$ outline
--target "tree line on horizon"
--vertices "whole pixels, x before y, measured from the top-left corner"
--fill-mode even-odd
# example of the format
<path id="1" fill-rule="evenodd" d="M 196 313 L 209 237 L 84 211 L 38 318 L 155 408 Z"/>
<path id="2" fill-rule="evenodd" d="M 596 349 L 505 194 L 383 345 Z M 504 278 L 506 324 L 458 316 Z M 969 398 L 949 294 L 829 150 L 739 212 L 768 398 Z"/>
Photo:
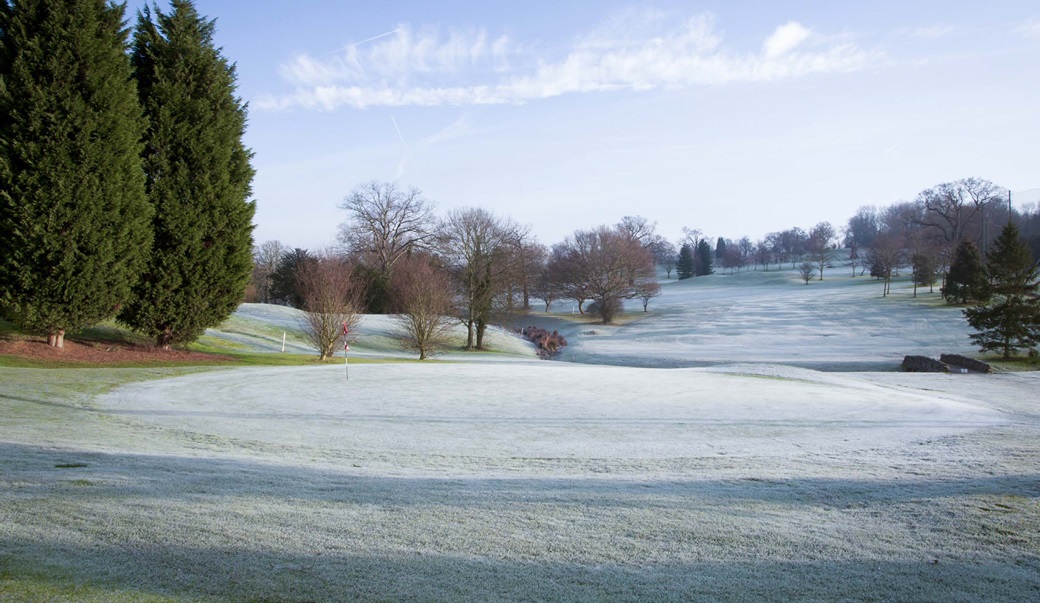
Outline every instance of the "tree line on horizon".
<path id="1" fill-rule="evenodd" d="M 213 44 L 215 22 L 201 17 L 190 0 L 172 0 L 170 12 L 144 7 L 131 31 L 124 22 L 124 7 L 101 0 L 0 0 L 0 169 L 0 315 L 61 348 L 65 335 L 114 317 L 164 347 L 195 340 L 207 328 L 223 322 L 240 303 L 252 270 L 252 152 L 242 144 L 247 108 L 235 95 L 236 71 Z"/>
<path id="2" fill-rule="evenodd" d="M 656 232 L 656 224 L 640 216 L 626 216 L 618 224 L 579 231 L 549 247 L 539 242 L 528 227 L 482 208 L 457 209 L 438 219 L 433 205 L 417 188 L 401 189 L 396 184 L 373 181 L 357 186 L 340 206 L 346 213 L 334 248 L 313 252 L 268 241 L 254 248 L 254 270 L 247 300 L 285 304 L 308 310 L 328 302 L 313 298 L 315 273 L 325 271 L 350 284 L 345 321 L 366 312 L 400 315 L 410 342 L 425 358 L 432 350 L 422 332 L 443 333 L 445 323 L 457 318 L 467 329 L 466 349 L 485 349 L 484 334 L 490 323 L 515 312 L 531 310 L 533 298 L 541 301 L 546 312 L 559 300 L 573 300 L 578 311 L 611 323 L 625 300 L 641 299 L 644 311 L 660 290 L 655 268 L 682 279 L 711 274 L 717 270 L 770 269 L 771 265 L 799 267 L 807 285 L 812 278 L 824 279 L 824 270 L 845 252 L 854 277 L 869 273 L 883 283 L 883 296 L 900 268 L 908 268 L 915 286 L 930 287 L 941 278 L 941 291 L 949 303 L 986 303 L 996 268 L 987 269 L 983 254 L 977 253 L 968 277 L 960 257 L 968 250 L 994 247 L 1006 233 L 996 234 L 999 223 L 1015 224 L 1014 238 L 1029 255 L 1027 241 L 1040 244 L 1040 209 L 1008 210 L 997 187 L 984 179 L 970 178 L 925 189 L 914 201 L 860 209 L 840 231 L 824 221 L 805 231 L 797 227 L 768 234 L 761 240 L 716 238 L 714 247 L 700 230 L 683 228 L 684 238 L 674 245 Z M 426 321 L 420 326 L 413 315 L 417 298 Z M 973 280 L 978 292 L 965 297 L 964 279 Z"/>

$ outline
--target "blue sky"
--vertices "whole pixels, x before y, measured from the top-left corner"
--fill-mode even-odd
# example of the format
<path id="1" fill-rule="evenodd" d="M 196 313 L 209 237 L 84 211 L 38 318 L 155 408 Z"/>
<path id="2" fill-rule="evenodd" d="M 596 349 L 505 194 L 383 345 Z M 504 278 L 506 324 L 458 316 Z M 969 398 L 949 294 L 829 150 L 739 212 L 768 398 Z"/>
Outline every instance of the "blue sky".
<path id="1" fill-rule="evenodd" d="M 247 143 L 255 152 L 256 238 L 312 249 L 333 243 L 343 212 L 336 207 L 355 185 L 372 179 L 419 187 L 441 210 L 478 205 L 532 226 L 542 243 L 555 243 L 577 229 L 615 223 L 624 215 L 645 215 L 668 239 L 677 240 L 684 225 L 711 236 L 759 238 L 767 232 L 828 220 L 840 227 L 861 205 L 888 205 L 941 182 L 977 175 L 1017 192 L 1040 188 L 1040 4 L 1029 2 L 622 2 L 610 1 L 440 2 L 196 1 L 201 14 L 217 19 L 217 42 L 238 68 L 240 95 L 250 104 Z"/>

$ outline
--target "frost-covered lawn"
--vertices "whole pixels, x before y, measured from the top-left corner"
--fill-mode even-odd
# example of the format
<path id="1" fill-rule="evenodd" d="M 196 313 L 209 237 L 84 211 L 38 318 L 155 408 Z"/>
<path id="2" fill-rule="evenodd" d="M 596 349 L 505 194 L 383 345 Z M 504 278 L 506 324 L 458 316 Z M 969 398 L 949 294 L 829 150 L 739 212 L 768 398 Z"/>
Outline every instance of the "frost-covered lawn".
<path id="1" fill-rule="evenodd" d="M 0 369 L 0 601 L 773 601 L 1029 601 L 1040 596 L 1040 374 L 928 375 L 887 372 L 835 372 L 840 366 L 898 364 L 902 354 L 956 346 L 949 310 L 903 299 L 870 301 L 880 289 L 849 280 L 789 286 L 774 276 L 669 284 L 649 315 L 624 327 L 588 326 L 558 315 L 559 326 L 573 330 L 571 357 L 593 359 L 600 365 L 530 360 L 530 347 L 501 333 L 498 353 L 478 356 L 452 352 L 443 363 L 358 364 L 317 366 L 232 369 Z M 238 313 L 245 346 L 270 346 L 290 312 L 252 305 Z M 730 327 L 686 322 L 696 301 L 736 296 L 749 307 L 715 315 Z M 369 318 L 356 347 L 373 356 L 393 352 L 385 322 Z M 834 312 L 822 328 L 834 336 L 813 338 L 789 322 L 816 315 L 811 304 Z M 674 333 L 673 355 L 658 351 L 655 365 L 712 365 L 698 368 L 639 368 L 629 355 L 658 349 Z M 880 335 L 855 341 L 839 331 L 857 316 L 871 317 Z M 786 295 L 800 301 L 770 330 L 748 315 L 768 321 Z M 898 325 L 918 315 L 943 317 L 932 330 Z M 806 358 L 833 361 L 824 373 L 800 366 Z"/>
<path id="2" fill-rule="evenodd" d="M 824 370 L 891 370 L 897 368 L 905 354 L 938 355 L 942 353 L 975 354 L 968 338 L 969 329 L 958 308 L 946 306 L 938 294 L 923 289 L 915 300 L 912 286 L 905 277 L 893 283 L 891 295 L 883 299 L 880 282 L 868 277 L 850 277 L 851 271 L 846 267 L 825 270 L 825 280 L 804 285 L 793 270 L 768 271 L 747 271 L 737 274 L 715 275 L 682 281 L 663 281 L 662 295 L 651 301 L 647 315 L 641 316 L 641 302 L 629 302 L 627 306 L 638 318 L 621 328 L 586 325 L 580 328 L 560 324 L 571 343 L 561 358 L 572 361 L 655 367 L 700 366 L 732 362 L 783 363 Z M 573 302 L 561 302 L 551 309 L 572 319 Z M 529 319 L 537 324 L 544 315 L 534 314 Z"/>

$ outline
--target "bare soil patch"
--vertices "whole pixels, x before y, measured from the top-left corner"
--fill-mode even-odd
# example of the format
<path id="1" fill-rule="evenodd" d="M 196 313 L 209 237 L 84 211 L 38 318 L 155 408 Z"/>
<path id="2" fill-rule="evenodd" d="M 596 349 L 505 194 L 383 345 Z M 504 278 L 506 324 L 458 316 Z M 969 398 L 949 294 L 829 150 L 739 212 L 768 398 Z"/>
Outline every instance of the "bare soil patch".
<path id="1" fill-rule="evenodd" d="M 160 364 L 165 363 L 208 363 L 234 361 L 234 357 L 208 353 L 174 349 L 166 350 L 152 346 L 104 342 L 79 342 L 66 340 L 63 348 L 51 347 L 44 339 L 0 339 L 0 355 L 13 356 L 43 363 L 68 363 L 92 365 Z"/>

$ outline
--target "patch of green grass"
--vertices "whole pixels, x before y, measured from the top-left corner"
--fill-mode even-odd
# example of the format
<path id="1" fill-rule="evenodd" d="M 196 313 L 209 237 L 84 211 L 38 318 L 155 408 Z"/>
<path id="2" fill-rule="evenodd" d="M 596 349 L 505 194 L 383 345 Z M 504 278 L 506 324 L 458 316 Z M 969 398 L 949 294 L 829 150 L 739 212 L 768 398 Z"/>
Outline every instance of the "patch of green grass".
<path id="1" fill-rule="evenodd" d="M 59 360 L 29 359 L 14 355 L 0 355 L 0 367 L 11 368 L 56 369 L 140 368 L 173 367 L 218 366 L 233 366 L 238 363 L 229 359 L 215 358 L 211 361 L 188 360 L 176 361 L 157 357 L 153 360 L 143 361 L 134 361 L 115 363 L 102 363 L 74 362 Z"/>
<path id="2" fill-rule="evenodd" d="M 189 601 L 200 601 L 198 597 L 183 598 L 144 592 L 120 587 L 85 584 L 79 581 L 48 574 L 38 571 L 23 572 L 4 569 L 0 571 L 0 601 L 16 601 L 24 603 L 39 603 L 59 601 L 74 601 L 82 603 L 183 603 Z"/>
<path id="3" fill-rule="evenodd" d="M 317 355 L 238 352 L 214 348 L 210 346 L 196 343 L 186 347 L 191 351 L 214 355 L 212 359 L 192 360 L 171 360 L 158 356 L 153 360 L 116 363 L 99 363 L 73 362 L 58 360 L 30 359 L 14 355 L 0 355 L 0 368 L 57 369 L 144 369 L 160 367 L 186 368 L 195 367 L 304 366 L 322 364 Z M 409 362 L 413 359 L 391 358 L 350 358 L 350 364 L 364 364 Z M 341 357 L 327 360 L 325 364 L 343 363 Z"/>
<path id="4" fill-rule="evenodd" d="M 1003 371 L 1012 372 L 1033 371 L 1040 370 L 1040 356 L 1031 358 L 1027 356 L 1022 356 L 1005 359 L 1000 356 L 987 356 L 980 359 L 988 363 L 996 369 Z"/>
<path id="5" fill-rule="evenodd" d="M 111 320 L 71 333 L 68 339 L 91 341 L 91 342 L 140 345 L 147 345 L 152 344 L 153 340 L 132 331 Z"/>
<path id="6" fill-rule="evenodd" d="M 52 367 L 52 363 L 47 363 L 35 360 L 29 359 L 14 355 L 0 355 L 0 367 L 13 368 L 48 368 Z M 78 366 L 71 363 L 65 363 L 67 367 Z"/>
<path id="7" fill-rule="evenodd" d="M 244 344 L 237 342 L 207 335 L 204 335 L 188 347 L 194 351 L 200 351 L 203 349 L 210 353 L 219 353 L 232 352 L 239 350 L 247 349 L 249 347 Z"/>
<path id="8" fill-rule="evenodd" d="M 7 320 L 0 318 L 0 337 L 9 337 L 23 334 L 21 330 L 17 328 L 14 324 Z"/>
<path id="9" fill-rule="evenodd" d="M 254 319 L 233 315 L 217 327 L 217 330 L 224 333 L 237 334 L 253 337 L 260 337 L 280 341 L 283 333 L 286 333 L 289 338 L 304 339 L 305 335 L 302 330 L 282 327 Z"/>

